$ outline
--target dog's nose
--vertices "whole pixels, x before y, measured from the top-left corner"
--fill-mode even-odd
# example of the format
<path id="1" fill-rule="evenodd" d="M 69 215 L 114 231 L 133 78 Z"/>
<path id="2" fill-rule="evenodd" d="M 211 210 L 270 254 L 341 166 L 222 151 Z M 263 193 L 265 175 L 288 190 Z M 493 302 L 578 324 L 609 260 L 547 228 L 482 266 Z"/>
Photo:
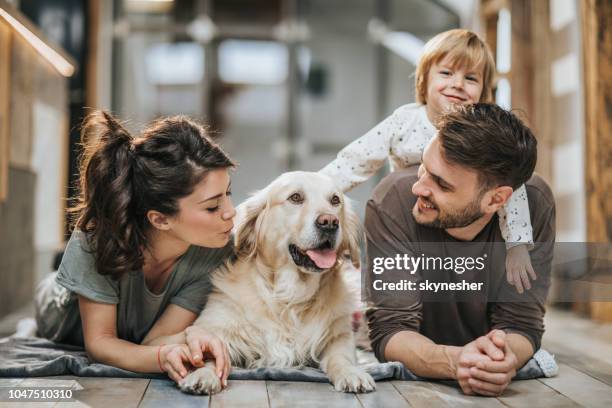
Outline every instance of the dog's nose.
<path id="1" fill-rule="evenodd" d="M 316 224 L 317 228 L 325 232 L 334 232 L 338 229 L 339 223 L 338 218 L 332 215 L 324 214 L 319 216 L 316 220 Z"/>

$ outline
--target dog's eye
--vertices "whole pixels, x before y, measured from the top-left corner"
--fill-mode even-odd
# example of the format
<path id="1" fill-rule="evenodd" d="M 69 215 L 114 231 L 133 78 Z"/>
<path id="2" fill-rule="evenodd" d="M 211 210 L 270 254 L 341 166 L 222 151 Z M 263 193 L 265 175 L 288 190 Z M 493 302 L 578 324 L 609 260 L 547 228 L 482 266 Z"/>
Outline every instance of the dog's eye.
<path id="1" fill-rule="evenodd" d="M 301 193 L 296 193 L 293 193 L 289 198 L 290 201 L 297 204 L 301 204 L 304 200 L 304 199 Z"/>
<path id="2" fill-rule="evenodd" d="M 330 201 L 333 206 L 335 206 L 339 205 L 341 201 L 339 196 L 334 194 L 331 199 Z"/>

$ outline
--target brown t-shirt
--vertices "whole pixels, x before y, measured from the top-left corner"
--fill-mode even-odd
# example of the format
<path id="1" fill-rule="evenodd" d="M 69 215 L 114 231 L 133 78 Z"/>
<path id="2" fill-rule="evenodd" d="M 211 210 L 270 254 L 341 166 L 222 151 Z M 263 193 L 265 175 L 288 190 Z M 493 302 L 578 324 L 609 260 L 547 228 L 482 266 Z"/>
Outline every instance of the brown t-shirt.
<path id="1" fill-rule="evenodd" d="M 393 335 L 401 331 L 417 331 L 438 344 L 462 346 L 493 329 L 500 329 L 521 334 L 531 342 L 535 350 L 539 349 L 544 328 L 543 321 L 546 297 L 550 283 L 550 274 L 555 234 L 555 207 L 552 193 L 546 183 L 535 174 L 526 184 L 535 248 L 529 253 L 538 279 L 532 283 L 532 288 L 521 295 L 506 281 L 505 262 L 506 249 L 499 227 L 499 219 L 496 214 L 471 242 L 460 241 L 447 234 L 444 229 L 422 226 L 413 219 L 412 210 L 417 198 L 410 190 L 416 179 L 416 166 L 389 174 L 377 187 L 367 204 L 365 222 L 367 245 L 364 294 L 368 303 L 367 316 L 372 344 L 377 358 L 383 362 L 386 344 Z"/>

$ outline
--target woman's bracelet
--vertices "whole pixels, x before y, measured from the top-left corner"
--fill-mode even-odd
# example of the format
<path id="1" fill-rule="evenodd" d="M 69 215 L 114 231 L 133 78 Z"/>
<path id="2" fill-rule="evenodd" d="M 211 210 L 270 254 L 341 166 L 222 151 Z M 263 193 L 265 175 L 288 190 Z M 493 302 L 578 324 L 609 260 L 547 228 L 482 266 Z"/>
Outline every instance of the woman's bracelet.
<path id="1" fill-rule="evenodd" d="M 161 348 L 166 344 L 161 344 L 158 348 L 157 355 L 157 359 L 158 365 L 162 373 L 164 372 L 164 368 L 163 370 L 161 363 L 160 356 Z"/>

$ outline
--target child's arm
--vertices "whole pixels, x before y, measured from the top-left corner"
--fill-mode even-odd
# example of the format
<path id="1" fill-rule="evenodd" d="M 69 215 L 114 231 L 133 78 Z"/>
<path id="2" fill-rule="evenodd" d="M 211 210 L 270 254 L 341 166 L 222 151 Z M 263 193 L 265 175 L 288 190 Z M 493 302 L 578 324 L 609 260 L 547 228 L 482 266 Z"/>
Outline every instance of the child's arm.
<path id="1" fill-rule="evenodd" d="M 498 211 L 501 232 L 503 237 L 506 242 L 507 251 L 506 266 L 507 280 L 516 287 L 519 293 L 523 293 L 523 287 L 528 290 L 531 286 L 529 278 L 535 280 L 536 276 L 532 266 L 528 251 L 533 247 L 533 233 L 530 218 L 526 189 L 523 184 L 514 192 L 509 200 L 503 208 Z"/>
<path id="2" fill-rule="evenodd" d="M 319 171 L 327 175 L 336 181 L 344 192 L 346 192 L 365 181 L 375 174 L 384 164 L 390 153 L 393 136 L 401 131 L 401 124 L 402 120 L 396 112 L 377 125 L 365 134 L 342 149 L 338 154 L 336 159 Z"/>

